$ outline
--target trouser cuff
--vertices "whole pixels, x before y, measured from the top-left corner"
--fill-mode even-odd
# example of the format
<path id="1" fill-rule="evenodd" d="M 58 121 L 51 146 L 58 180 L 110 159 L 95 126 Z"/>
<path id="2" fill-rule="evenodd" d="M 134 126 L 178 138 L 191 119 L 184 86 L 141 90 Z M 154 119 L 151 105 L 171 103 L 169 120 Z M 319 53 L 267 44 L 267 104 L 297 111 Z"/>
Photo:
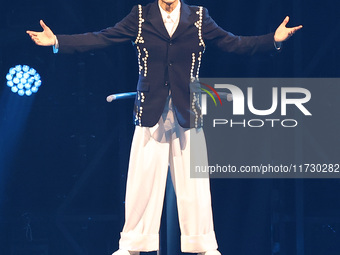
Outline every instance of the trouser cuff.
<path id="1" fill-rule="evenodd" d="M 181 248 L 182 252 L 194 253 L 198 253 L 207 251 L 212 250 L 216 250 L 218 247 L 214 231 L 213 231 L 209 233 L 210 234 L 191 236 L 186 236 L 182 235 L 181 238 Z"/>
<path id="2" fill-rule="evenodd" d="M 131 232 L 129 233 L 125 233 L 121 232 L 121 237 L 119 243 L 119 248 L 123 250 L 134 251 L 141 251 L 146 252 L 155 251 L 159 250 L 159 235 L 157 234 L 153 235 L 149 235 L 137 234 Z"/>

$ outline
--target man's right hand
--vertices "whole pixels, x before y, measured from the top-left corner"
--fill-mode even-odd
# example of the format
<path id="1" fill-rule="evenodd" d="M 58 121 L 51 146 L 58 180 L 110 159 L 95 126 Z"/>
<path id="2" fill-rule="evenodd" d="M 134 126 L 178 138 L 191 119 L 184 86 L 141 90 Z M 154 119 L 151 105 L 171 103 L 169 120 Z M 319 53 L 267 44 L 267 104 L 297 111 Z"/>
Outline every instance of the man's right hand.
<path id="1" fill-rule="evenodd" d="M 41 20 L 40 19 L 40 24 L 43 29 L 43 31 L 41 32 L 30 31 L 26 31 L 34 42 L 38 45 L 43 46 L 52 46 L 56 44 L 56 37 L 49 27 Z"/>

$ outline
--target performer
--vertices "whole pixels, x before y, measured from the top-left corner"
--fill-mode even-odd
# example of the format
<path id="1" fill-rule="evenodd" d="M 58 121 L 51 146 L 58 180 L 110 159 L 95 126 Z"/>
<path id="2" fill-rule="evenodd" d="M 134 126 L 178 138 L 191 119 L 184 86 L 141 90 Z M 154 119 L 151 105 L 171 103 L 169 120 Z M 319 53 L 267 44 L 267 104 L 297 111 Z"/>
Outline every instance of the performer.
<path id="1" fill-rule="evenodd" d="M 199 102 L 196 97 L 190 98 L 190 86 L 197 84 L 202 57 L 208 43 L 224 51 L 245 54 L 274 51 L 281 47 L 281 43 L 293 35 L 301 26 L 286 28 L 289 19 L 287 16 L 274 33 L 261 36 L 246 37 L 236 36 L 220 28 L 209 15 L 206 8 L 194 6 L 190 6 L 179 0 L 158 0 L 145 6 L 134 6 L 129 14 L 121 21 L 115 25 L 99 32 L 74 35 L 55 35 L 41 20 L 42 32 L 26 31 L 37 45 L 53 46 L 55 52 L 64 53 L 82 52 L 105 47 L 131 40 L 137 52 L 139 67 L 139 77 L 134 109 L 135 132 L 131 148 L 126 194 L 125 223 L 119 243 L 119 249 L 113 255 L 138 255 L 140 251 L 155 251 L 159 249 L 159 229 L 167 174 L 169 164 L 172 179 L 176 194 L 181 234 L 181 248 L 182 252 L 197 253 L 201 255 L 220 255 L 214 233 L 209 182 L 208 178 L 190 178 L 190 163 L 207 166 L 207 157 L 204 134 L 201 128 L 202 120 Z M 190 154 L 190 142 L 193 138 L 199 145 L 199 154 Z"/>

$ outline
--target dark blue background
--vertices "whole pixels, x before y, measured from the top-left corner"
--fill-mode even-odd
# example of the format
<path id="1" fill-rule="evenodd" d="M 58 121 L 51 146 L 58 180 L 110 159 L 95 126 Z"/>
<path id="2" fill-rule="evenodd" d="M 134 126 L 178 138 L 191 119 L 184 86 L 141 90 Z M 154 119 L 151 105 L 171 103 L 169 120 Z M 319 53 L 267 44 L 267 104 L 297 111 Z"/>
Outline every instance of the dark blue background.
<path id="1" fill-rule="evenodd" d="M 137 62 L 133 48 L 128 44 L 100 51 L 71 55 L 53 55 L 51 48 L 46 48 L 35 46 L 26 34 L 26 30 L 40 30 L 39 19 L 43 19 L 57 35 L 95 31 L 113 25 L 125 16 L 135 4 L 149 2 L 127 0 L 123 1 L 101 0 L 92 1 L 72 0 L 43 1 L 39 0 L 1 1 L 0 13 L 0 130 L 0 254 L 33 255 L 109 254 L 118 248 L 118 240 L 124 218 L 123 204 L 128 157 L 133 128 L 132 121 L 132 99 L 109 104 L 104 100 L 108 94 L 135 90 L 137 75 Z M 249 180 L 212 180 L 212 195 L 217 237 L 222 254 L 244 255 L 265 254 L 313 255 L 326 254 L 340 254 L 340 223 L 339 180 Z M 256 35 L 274 31 L 287 14 L 291 17 L 290 26 L 303 24 L 304 28 L 285 44 L 282 52 L 273 56 L 259 56 L 249 57 L 226 54 L 209 47 L 205 55 L 201 72 L 201 77 L 339 77 L 340 38 L 339 3 L 334 0 L 317 1 L 247 0 L 211 1 L 186 1 L 191 4 L 204 5 L 218 24 L 227 30 L 239 35 Z M 43 85 L 36 96 L 23 99 L 11 93 L 5 82 L 8 69 L 17 64 L 27 64 L 36 68 L 42 76 Z M 178 239 L 170 248 L 169 242 L 164 241 L 169 224 L 162 224 L 162 254 L 175 255 Z M 337 93 L 331 92 L 333 97 L 325 106 L 329 113 L 324 118 L 338 118 L 338 110 L 333 102 L 338 100 Z M 299 143 L 301 136 L 277 137 L 277 142 Z M 322 136 L 340 141 L 340 134 L 323 132 L 317 127 Z M 171 210 L 166 216 L 176 218 Z M 316 149 L 315 154 L 328 153 Z M 256 136 L 254 143 L 262 139 Z"/>

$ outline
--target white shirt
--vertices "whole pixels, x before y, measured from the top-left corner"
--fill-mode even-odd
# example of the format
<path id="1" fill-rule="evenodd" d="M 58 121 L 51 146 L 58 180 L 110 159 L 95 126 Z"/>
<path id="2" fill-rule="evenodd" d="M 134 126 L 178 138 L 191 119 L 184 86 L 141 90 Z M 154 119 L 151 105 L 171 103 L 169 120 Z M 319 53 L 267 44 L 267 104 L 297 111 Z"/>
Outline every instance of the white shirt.
<path id="1" fill-rule="evenodd" d="M 167 13 L 158 3 L 164 24 L 170 36 L 171 37 L 175 31 L 179 23 L 180 15 L 180 11 L 181 3 L 179 0 L 178 3 L 175 9 L 170 13 Z"/>

